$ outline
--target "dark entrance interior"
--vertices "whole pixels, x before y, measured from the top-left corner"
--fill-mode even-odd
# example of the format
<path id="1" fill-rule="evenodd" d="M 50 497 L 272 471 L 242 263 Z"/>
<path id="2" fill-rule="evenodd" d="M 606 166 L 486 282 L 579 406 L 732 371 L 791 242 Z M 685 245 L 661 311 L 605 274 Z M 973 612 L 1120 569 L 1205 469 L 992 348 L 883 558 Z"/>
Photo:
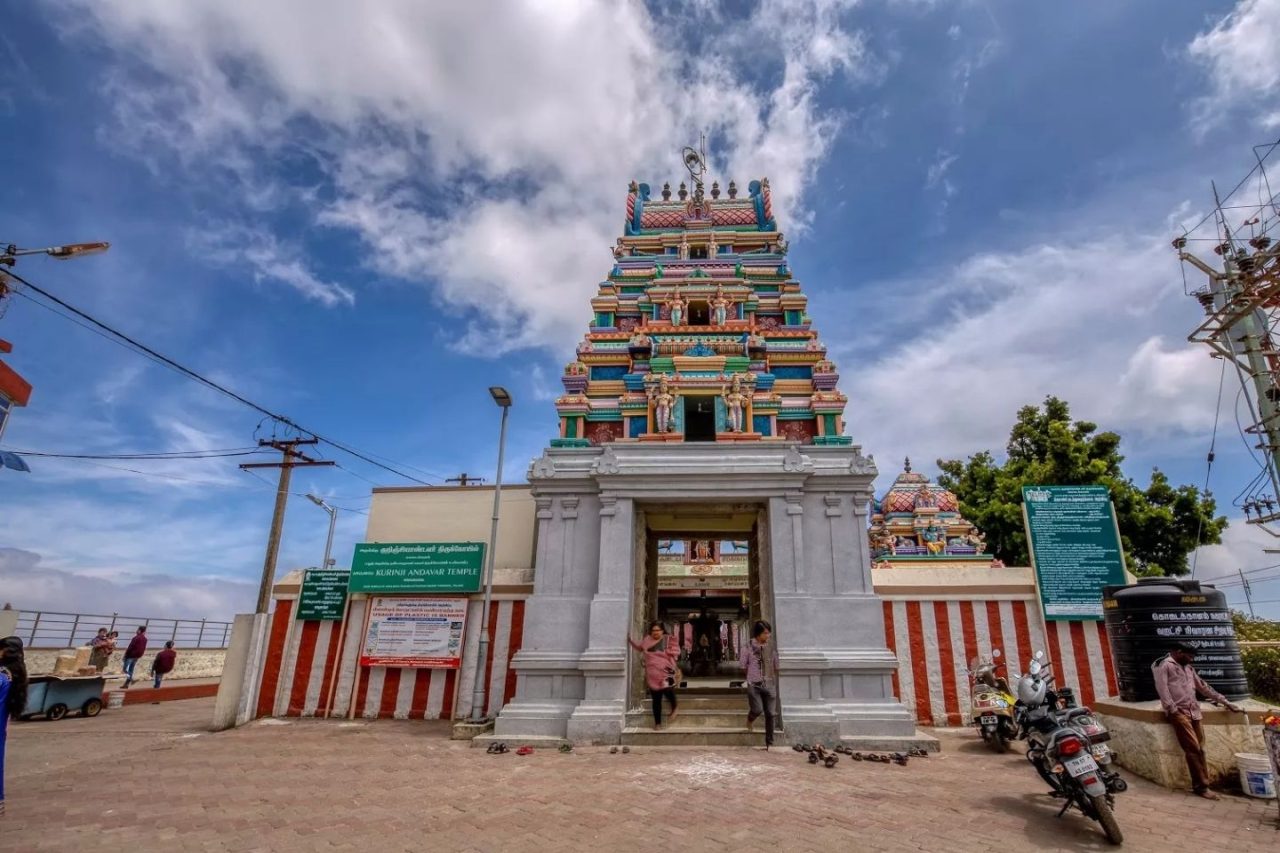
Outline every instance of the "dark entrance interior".
<path id="1" fill-rule="evenodd" d="M 714 398 L 709 396 L 693 396 L 685 398 L 685 442 L 715 442 L 715 407 Z"/>
<path id="2" fill-rule="evenodd" d="M 707 303 L 690 303 L 688 309 L 688 324 L 692 326 L 706 326 L 710 325 L 710 310 Z"/>

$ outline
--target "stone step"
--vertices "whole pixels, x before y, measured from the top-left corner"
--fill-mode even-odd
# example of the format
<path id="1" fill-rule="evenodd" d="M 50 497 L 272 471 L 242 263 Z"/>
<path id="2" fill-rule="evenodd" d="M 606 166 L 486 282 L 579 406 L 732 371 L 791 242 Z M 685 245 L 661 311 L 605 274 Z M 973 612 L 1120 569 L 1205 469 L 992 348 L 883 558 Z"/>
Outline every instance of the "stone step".
<path id="1" fill-rule="evenodd" d="M 673 722 L 674 726 L 682 728 L 745 728 L 747 709 L 745 704 L 739 709 L 705 709 L 692 707 L 682 702 L 677 717 Z M 629 711 L 626 716 L 626 727 L 650 727 L 652 723 L 652 713 L 650 709 Z M 665 723 L 668 709 L 664 708 L 664 721 Z M 763 726 L 762 719 L 758 725 Z"/>
<path id="2" fill-rule="evenodd" d="M 764 746 L 764 731 L 748 732 L 745 727 L 721 728 L 693 728 L 676 725 L 659 731 L 646 727 L 624 727 L 621 737 L 621 744 L 635 746 L 670 746 L 693 747 L 732 746 Z M 776 733 L 775 744 L 784 744 L 781 734 Z M 677 723 L 683 722 L 678 718 Z"/>
<path id="3" fill-rule="evenodd" d="M 714 696 L 677 694 L 677 699 L 680 709 L 705 710 L 738 711 L 745 714 L 749 706 L 745 696 L 712 695 Z M 642 708 L 648 708 L 646 703 Z"/>
<path id="4" fill-rule="evenodd" d="M 713 696 L 746 696 L 746 691 L 744 687 L 714 687 L 692 686 L 694 687 L 677 688 L 677 694 L 680 696 L 690 695 Z"/>

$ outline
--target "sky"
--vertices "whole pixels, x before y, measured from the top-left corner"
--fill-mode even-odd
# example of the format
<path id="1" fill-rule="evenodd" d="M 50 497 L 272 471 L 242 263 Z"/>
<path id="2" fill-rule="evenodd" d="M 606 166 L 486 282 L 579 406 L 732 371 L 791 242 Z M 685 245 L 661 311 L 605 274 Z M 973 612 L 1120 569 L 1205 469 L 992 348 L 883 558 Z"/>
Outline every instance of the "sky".
<path id="1" fill-rule="evenodd" d="M 1280 563 L 1262 549 L 1280 545 L 1230 505 L 1259 470 L 1232 414 L 1242 403 L 1232 377 L 1218 406 L 1219 364 L 1186 338 L 1202 317 L 1168 241 L 1211 209 L 1212 183 L 1230 188 L 1254 166 L 1253 146 L 1280 137 L 1280 0 L 1047 4 L 929 0 L 595 3 L 547 0 L 455 4 L 258 0 L 48 0 L 8 4 L 0 44 L 0 240 L 30 246 L 108 239 L 109 253 L 70 261 L 24 257 L 16 273 L 240 395 L 413 478 L 435 484 L 463 472 L 493 478 L 499 416 L 485 389 L 499 383 L 514 393 L 505 478 L 516 482 L 558 429 L 553 401 L 622 227 L 627 182 L 679 180 L 681 148 L 706 133 L 712 175 L 740 184 L 768 175 L 793 266 L 849 397 L 848 432 L 878 461 L 883 492 L 909 455 L 916 470 L 936 475 L 936 460 L 1002 450 L 1018 408 L 1057 394 L 1077 415 L 1123 434 L 1126 472 L 1143 484 L 1156 465 L 1178 483 L 1205 484 L 1207 450 L 1217 437 L 1210 486 L 1232 523 L 1222 545 L 1201 549 L 1196 576 L 1211 580 Z M 155 461 L 32 459 L 29 475 L 0 469 L 0 597 L 20 608 L 219 618 L 253 608 L 274 496 L 273 470 L 241 472 L 241 457 Z M 15 347 L 6 360 L 36 386 L 30 406 L 15 411 L 0 447 L 49 453 L 88 454 L 250 448 L 274 434 L 271 420 L 56 314 L 31 293 L 6 299 L 0 335 Z M 279 571 L 320 563 L 328 516 L 301 495 L 314 492 L 339 508 L 334 554 L 342 567 L 363 535 L 372 485 L 410 485 L 398 474 L 322 444 L 316 452 L 339 465 L 295 471 Z M 1280 573 L 1261 570 L 1252 588 L 1259 614 L 1280 619 Z M 1235 607 L 1245 604 L 1239 582 L 1223 587 Z"/>

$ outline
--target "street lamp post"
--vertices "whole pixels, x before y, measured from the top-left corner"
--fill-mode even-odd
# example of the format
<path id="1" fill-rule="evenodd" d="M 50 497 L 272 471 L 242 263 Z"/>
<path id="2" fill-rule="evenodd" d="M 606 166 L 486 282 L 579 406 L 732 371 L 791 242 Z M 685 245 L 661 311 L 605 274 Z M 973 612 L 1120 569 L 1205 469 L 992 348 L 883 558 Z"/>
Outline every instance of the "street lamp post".
<path id="1" fill-rule="evenodd" d="M 68 244 L 57 246 L 33 249 L 23 249 L 11 243 L 0 249 L 0 265 L 13 266 L 17 257 L 40 254 L 47 255 L 56 259 L 69 259 L 90 254 L 95 254 L 107 251 L 111 245 L 107 242 L 89 242 L 91 243 Z"/>
<path id="2" fill-rule="evenodd" d="M 485 663 L 490 640 L 488 627 L 498 532 L 506 426 L 512 399 L 507 389 L 493 385 L 488 389 L 494 401 L 502 410 L 490 538 L 484 580 L 484 594 L 480 625 L 480 630 L 471 708 L 470 722 L 479 723 L 485 719 Z"/>
<path id="3" fill-rule="evenodd" d="M 71 244 L 35 249 L 24 249 L 12 244 L 0 244 L 0 304 L 4 301 L 10 291 L 9 281 L 19 278 L 14 274 L 5 274 L 4 267 L 12 268 L 16 263 L 18 257 L 40 254 L 44 254 L 57 259 L 68 259 L 90 254 L 105 252 L 110 246 L 107 242 Z M 0 469 L 7 467 L 18 471 L 29 472 L 30 468 L 23 458 L 11 452 L 0 451 Z M 9 374 L 16 378 L 19 383 L 25 387 L 25 394 L 30 395 L 30 385 L 10 369 Z M 0 434 L 7 420 L 7 411 L 0 411 Z M 0 340 L 0 352 L 9 352 L 9 345 Z M 25 397 L 15 405 L 26 406 Z"/>
<path id="4" fill-rule="evenodd" d="M 336 521 L 337 510 L 318 497 L 313 494 L 308 493 L 306 497 L 318 506 L 325 510 L 329 516 L 329 522 L 328 533 L 322 565 L 320 569 L 328 569 L 332 561 L 330 557 L 333 540 Z"/>

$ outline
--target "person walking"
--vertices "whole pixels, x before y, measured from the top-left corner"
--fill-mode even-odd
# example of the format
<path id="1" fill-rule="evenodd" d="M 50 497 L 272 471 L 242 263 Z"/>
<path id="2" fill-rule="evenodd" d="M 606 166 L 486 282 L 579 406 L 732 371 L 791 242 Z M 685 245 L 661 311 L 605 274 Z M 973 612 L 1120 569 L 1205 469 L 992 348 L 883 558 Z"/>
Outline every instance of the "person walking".
<path id="1" fill-rule="evenodd" d="M 643 652 L 646 682 L 652 701 L 652 710 L 655 728 L 662 728 L 662 703 L 664 698 L 670 702 L 671 710 L 668 720 L 674 720 L 677 715 L 677 700 L 675 692 L 676 674 L 676 662 L 680 651 L 676 636 L 666 634 L 662 622 L 655 620 L 649 624 L 646 636 L 639 642 L 628 637 L 628 642 L 635 650 Z"/>
<path id="2" fill-rule="evenodd" d="M 761 619 L 753 624 L 751 640 L 741 647 L 739 660 L 745 671 L 749 706 L 747 725 L 748 731 L 754 731 L 754 721 L 762 715 L 765 719 L 765 750 L 773 745 L 777 694 L 778 654 L 775 646 L 771 644 L 771 624 Z"/>
<path id="3" fill-rule="evenodd" d="M 15 636 L 10 636 L 0 640 L 0 819 L 5 814 L 4 770 L 8 720 L 12 718 L 17 720 L 25 710 L 28 690 L 28 681 L 22 640 Z"/>
<path id="4" fill-rule="evenodd" d="M 139 660 L 145 653 L 148 641 L 145 626 L 140 626 L 126 648 L 122 668 L 126 677 L 122 688 L 127 689 L 134 680 L 134 670 Z"/>
<path id="5" fill-rule="evenodd" d="M 1195 647 L 1179 642 L 1170 653 L 1152 666 L 1156 688 L 1162 707 L 1184 753 L 1195 794 L 1208 800 L 1218 800 L 1219 796 L 1209 789 L 1204 744 L 1202 717 L 1198 695 L 1202 695 L 1215 705 L 1220 705 L 1239 714 L 1244 710 L 1230 701 L 1204 682 L 1192 666 L 1197 653 Z"/>
<path id="6" fill-rule="evenodd" d="M 114 647 L 108 633 L 108 628 L 99 628 L 96 635 L 90 642 L 91 652 L 89 663 L 100 673 L 105 669 Z"/>
<path id="7" fill-rule="evenodd" d="M 154 688 L 160 688 L 163 677 L 172 671 L 176 663 L 177 654 L 174 648 L 174 641 L 166 641 L 163 651 L 159 652 L 153 660 L 151 670 L 154 680 Z"/>

